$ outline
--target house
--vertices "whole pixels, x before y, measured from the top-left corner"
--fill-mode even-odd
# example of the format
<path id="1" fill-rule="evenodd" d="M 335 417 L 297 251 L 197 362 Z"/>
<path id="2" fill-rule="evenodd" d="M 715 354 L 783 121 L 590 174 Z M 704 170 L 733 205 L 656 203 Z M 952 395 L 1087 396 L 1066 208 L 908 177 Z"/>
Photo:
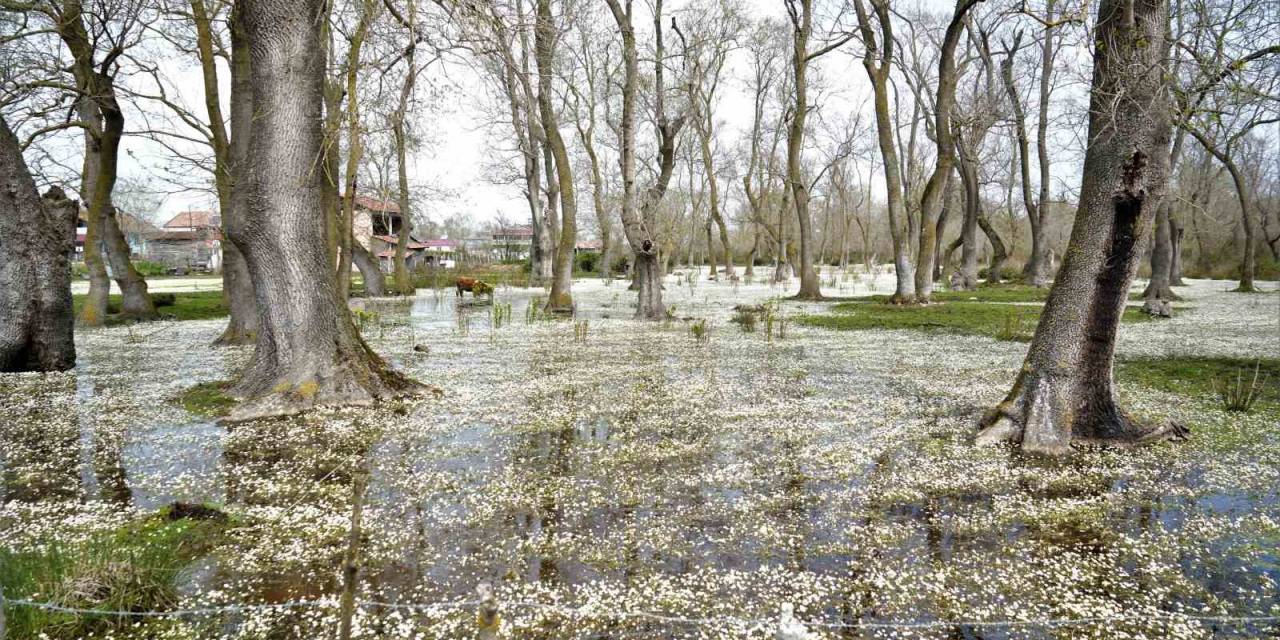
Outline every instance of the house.
<path id="1" fill-rule="evenodd" d="M 130 248 L 131 254 L 135 256 L 146 256 L 149 246 L 149 236 L 158 230 L 154 225 L 139 217 L 117 209 L 116 217 L 117 223 L 125 237 L 126 242 Z M 84 243 L 87 233 L 88 209 L 81 208 L 79 212 L 75 234 L 73 261 L 84 261 Z M 105 246 L 99 238 L 100 248 L 105 253 Z"/>
<path id="2" fill-rule="evenodd" d="M 411 238 L 407 245 L 406 261 L 408 268 L 415 269 L 421 266 L 429 267 L 452 268 L 456 266 L 462 245 L 458 240 L 446 238 L 419 240 Z M 389 272 L 394 270 L 394 258 L 397 238 L 393 236 L 375 236 L 373 240 L 378 249 L 375 253 L 383 270 Z"/>
<path id="3" fill-rule="evenodd" d="M 520 226 L 500 227 L 491 233 L 492 243 L 491 250 L 496 259 L 507 261 L 529 259 L 533 238 L 533 227 L 529 225 L 518 225 Z"/>
<path id="4" fill-rule="evenodd" d="M 210 211 L 185 211 L 177 214 L 170 219 L 158 230 L 150 235 L 147 256 L 150 260 L 164 264 L 172 269 L 183 271 L 216 271 L 221 268 L 222 254 L 221 242 L 222 237 L 220 216 Z"/>
<path id="5" fill-rule="evenodd" d="M 600 253 L 603 245 L 600 240 L 579 240 L 575 246 L 575 254 L 590 253 Z"/>
<path id="6" fill-rule="evenodd" d="M 354 199 L 354 214 L 352 222 L 352 239 L 376 254 L 383 248 L 375 245 L 374 239 L 380 236 L 392 237 L 391 246 L 395 244 L 394 237 L 399 234 L 403 219 L 399 205 L 393 201 L 357 194 Z"/>

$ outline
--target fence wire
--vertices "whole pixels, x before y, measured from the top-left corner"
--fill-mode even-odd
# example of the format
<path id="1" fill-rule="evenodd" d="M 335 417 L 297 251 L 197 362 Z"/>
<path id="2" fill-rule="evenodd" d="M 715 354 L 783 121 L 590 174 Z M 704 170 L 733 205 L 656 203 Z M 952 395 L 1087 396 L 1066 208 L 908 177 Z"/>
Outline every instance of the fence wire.
<path id="1" fill-rule="evenodd" d="M 436 613 L 457 610 L 477 609 L 496 604 L 500 610 L 531 609 L 578 619 L 641 619 L 665 623 L 708 628 L 729 626 L 774 632 L 779 640 L 804 640 L 809 629 L 848 630 L 912 630 L 958 628 L 991 628 L 1066 627 L 1086 625 L 1143 622 L 1183 623 L 1188 622 L 1235 626 L 1262 624 L 1280 624 L 1280 616 L 1270 615 L 1229 616 L 1155 612 L 1069 618 L 1052 618 L 1024 620 L 829 621 L 817 620 L 806 621 L 793 617 L 791 605 L 783 604 L 781 615 L 768 618 L 748 618 L 724 615 L 707 617 L 687 617 L 641 610 L 627 611 L 602 610 L 597 606 L 574 606 L 521 601 L 495 602 L 491 600 L 477 599 L 422 604 L 373 601 L 356 601 L 359 609 L 381 609 Z M 155 611 L 128 611 L 80 608 L 26 599 L 7 599 L 0 595 L 0 640 L 4 640 L 4 609 L 29 608 L 88 617 L 171 618 L 194 617 L 261 611 L 339 608 L 338 599 L 305 600 L 264 604 L 240 604 Z"/>

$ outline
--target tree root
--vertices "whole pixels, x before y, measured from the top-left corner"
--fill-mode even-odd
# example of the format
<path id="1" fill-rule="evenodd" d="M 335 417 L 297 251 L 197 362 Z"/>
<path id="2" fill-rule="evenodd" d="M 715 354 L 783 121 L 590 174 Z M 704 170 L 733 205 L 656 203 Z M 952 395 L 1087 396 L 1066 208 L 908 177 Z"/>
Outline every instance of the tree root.
<path id="1" fill-rule="evenodd" d="M 417 397 L 440 396 L 444 394 L 439 388 L 418 382 L 393 370 L 379 359 L 368 362 L 350 362 L 332 365 L 322 370 L 315 367 L 274 376 L 270 382 L 263 383 L 262 370 L 254 371 L 253 367 L 230 394 L 242 401 L 221 421 L 231 423 L 270 417 L 294 415 L 322 407 L 351 406 L 371 407 L 380 401 Z"/>
<path id="2" fill-rule="evenodd" d="M 1148 425 L 1136 420 L 1118 407 L 1110 393 L 1103 394 L 1104 399 L 1081 407 L 1074 399 L 1073 394 L 1061 392 L 1050 379 L 1031 379 L 1024 370 L 1006 399 L 982 417 L 974 443 L 982 447 L 1004 443 L 1014 443 L 1025 452 L 1059 455 L 1067 453 L 1076 445 L 1092 445 L 1125 448 L 1165 441 L 1185 441 L 1191 432 L 1184 425 L 1171 421 L 1158 425 Z"/>

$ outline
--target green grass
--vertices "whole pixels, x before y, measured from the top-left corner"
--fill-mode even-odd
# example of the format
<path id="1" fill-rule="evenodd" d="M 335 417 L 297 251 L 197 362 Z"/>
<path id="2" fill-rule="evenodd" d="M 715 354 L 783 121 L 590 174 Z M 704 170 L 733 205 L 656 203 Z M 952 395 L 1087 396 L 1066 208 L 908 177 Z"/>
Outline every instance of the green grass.
<path id="1" fill-rule="evenodd" d="M 1050 289 L 1046 287 L 1039 288 L 1020 284 L 987 284 L 983 283 L 976 290 L 970 291 L 961 290 L 935 291 L 930 295 L 933 302 L 951 302 L 958 301 L 1010 303 L 1015 302 L 1043 302 L 1047 300 Z M 888 302 L 890 295 L 876 295 L 866 299 L 878 302 Z"/>
<path id="2" fill-rule="evenodd" d="M 1252 381 L 1256 365 L 1258 369 L 1258 383 L 1263 386 L 1257 406 L 1280 404 L 1280 359 L 1248 359 L 1244 358 L 1180 356 L 1160 358 L 1138 358 L 1118 360 L 1116 364 L 1116 376 L 1119 380 L 1182 396 L 1210 398 L 1215 404 L 1219 401 L 1217 387 L 1225 383 L 1234 385 L 1238 375 L 1246 386 Z"/>
<path id="3" fill-rule="evenodd" d="M 183 391 L 175 400 L 188 411 L 196 415 L 208 417 L 220 417 L 228 415 L 236 403 L 235 399 L 226 394 L 231 383 L 227 381 L 214 381 L 197 384 Z"/>
<path id="4" fill-rule="evenodd" d="M 905 329 L 967 335 L 981 335 L 1003 340 L 1030 341 L 1043 307 L 982 302 L 960 301 L 924 306 L 908 305 L 903 306 L 886 304 L 872 300 L 865 302 L 847 302 L 834 305 L 830 314 L 798 316 L 797 321 L 804 325 L 840 330 Z M 1127 309 L 1123 317 L 1126 322 L 1151 320 L 1136 309 Z"/>
<path id="5" fill-rule="evenodd" d="M 156 308 L 160 316 L 180 321 L 213 319 L 225 317 L 230 313 L 223 300 L 222 291 L 214 291 L 177 292 L 170 294 L 153 294 L 157 296 L 170 295 L 174 296 L 174 304 Z M 110 313 L 118 312 L 123 298 L 118 294 L 112 294 L 108 300 L 108 308 Z M 73 305 L 77 315 L 84 302 L 86 294 L 75 294 L 73 298 Z"/>
<path id="6" fill-rule="evenodd" d="M 38 600 L 75 608 L 137 611 L 166 609 L 179 601 L 175 580 L 190 563 L 213 548 L 226 526 L 226 519 L 170 519 L 168 507 L 151 516 L 127 524 L 115 530 L 98 533 L 77 544 L 52 544 L 37 551 L 17 552 L 0 548 L 0 584 L 7 598 Z M 100 616 L 83 616 L 24 607 L 8 607 L 6 613 L 9 638 L 82 638 L 114 631 L 114 637 L 152 637 L 163 621 Z"/>

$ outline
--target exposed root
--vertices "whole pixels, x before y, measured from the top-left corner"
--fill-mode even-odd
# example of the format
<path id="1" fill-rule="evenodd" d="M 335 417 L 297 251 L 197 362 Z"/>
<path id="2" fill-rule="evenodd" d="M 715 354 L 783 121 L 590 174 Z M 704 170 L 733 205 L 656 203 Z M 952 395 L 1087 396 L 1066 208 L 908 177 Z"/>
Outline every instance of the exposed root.
<path id="1" fill-rule="evenodd" d="M 323 369 L 313 367 L 299 371 L 286 372 L 264 383 L 259 372 L 251 371 L 232 392 L 233 396 L 243 400 L 223 421 L 232 422 L 298 414 L 320 407 L 345 406 L 372 406 L 379 401 L 444 394 L 439 388 L 417 382 L 390 368 L 375 355 L 371 361 L 355 361 L 332 365 Z"/>
<path id="2" fill-rule="evenodd" d="M 1186 440 L 1190 430 L 1178 423 L 1172 422 L 1154 426 L 1142 423 L 1120 409 L 1109 391 L 1095 395 L 1094 400 L 1082 404 L 1077 401 L 1076 391 L 1068 388 L 1060 381 L 1030 375 L 1024 370 L 1006 399 L 982 417 L 975 439 L 975 445 L 1015 444 L 1025 452 L 1059 455 L 1069 452 L 1073 445 L 1097 445 L 1123 448 L 1170 440 Z"/>

